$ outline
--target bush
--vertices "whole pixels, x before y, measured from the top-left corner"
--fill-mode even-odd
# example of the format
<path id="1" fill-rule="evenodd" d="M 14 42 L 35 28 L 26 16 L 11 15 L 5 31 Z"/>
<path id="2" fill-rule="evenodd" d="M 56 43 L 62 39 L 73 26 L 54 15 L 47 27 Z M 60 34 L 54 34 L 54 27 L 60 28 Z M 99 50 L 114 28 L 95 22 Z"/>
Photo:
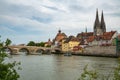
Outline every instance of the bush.
<path id="1" fill-rule="evenodd" d="M 88 71 L 87 68 L 88 65 L 87 64 L 84 68 L 84 70 L 79 79 L 77 80 L 97 80 L 98 76 L 97 72 L 92 70 Z"/>
<path id="2" fill-rule="evenodd" d="M 84 70 L 80 77 L 78 80 L 120 80 L 120 58 L 119 58 L 119 63 L 118 66 L 115 68 L 114 73 L 113 75 L 110 75 L 110 74 L 108 76 L 103 75 L 103 76 L 98 75 L 99 73 L 93 70 L 90 70 L 90 71 L 87 70 L 87 65 L 84 67 Z M 113 76 L 111 77 L 111 76 Z M 111 79 L 112 78 L 112 79 Z"/>
<path id="3" fill-rule="evenodd" d="M 4 47 L 8 46 L 9 44 L 10 46 L 11 40 L 7 39 L 5 42 L 1 42 L 1 39 L 0 42 L 0 80 L 18 80 L 19 76 L 20 77 L 15 68 L 17 66 L 21 64 L 19 63 L 14 62 L 12 63 L 7 63 L 5 62 L 5 58 L 8 58 L 9 57 L 8 54 L 5 53 L 5 51 Z M 17 68 L 20 69 L 20 67 Z"/>

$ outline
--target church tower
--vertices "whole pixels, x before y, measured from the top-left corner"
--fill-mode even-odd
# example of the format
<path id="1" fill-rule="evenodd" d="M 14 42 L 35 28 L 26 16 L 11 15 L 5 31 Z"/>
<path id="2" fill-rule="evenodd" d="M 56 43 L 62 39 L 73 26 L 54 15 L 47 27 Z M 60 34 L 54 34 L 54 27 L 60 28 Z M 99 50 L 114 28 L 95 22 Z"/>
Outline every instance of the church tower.
<path id="1" fill-rule="evenodd" d="M 106 32 L 106 26 L 104 21 L 104 17 L 103 12 L 102 10 L 101 22 L 101 25 L 100 26 L 102 30 L 103 33 Z"/>
<path id="2" fill-rule="evenodd" d="M 97 8 L 96 14 L 96 18 L 94 24 L 94 35 L 95 35 L 99 34 L 100 30 L 99 32 L 100 28 L 100 25 L 98 13 L 98 9 Z"/>
<path id="3" fill-rule="evenodd" d="M 102 10 L 101 22 L 99 22 L 98 10 L 97 8 L 96 14 L 96 18 L 94 24 L 94 35 L 102 35 L 105 31 L 106 33 L 106 28 L 104 20 L 103 12 Z"/>

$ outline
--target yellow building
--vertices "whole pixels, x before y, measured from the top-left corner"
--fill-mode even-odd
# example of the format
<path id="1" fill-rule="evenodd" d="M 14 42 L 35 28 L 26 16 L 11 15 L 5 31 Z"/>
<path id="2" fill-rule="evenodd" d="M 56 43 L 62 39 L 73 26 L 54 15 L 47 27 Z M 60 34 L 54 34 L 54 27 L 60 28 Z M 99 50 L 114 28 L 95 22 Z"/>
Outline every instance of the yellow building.
<path id="1" fill-rule="evenodd" d="M 66 43 L 62 43 L 62 51 L 65 52 L 69 51 L 69 44 L 65 42 Z"/>
<path id="2" fill-rule="evenodd" d="M 79 45 L 79 41 L 69 41 L 68 46 L 69 44 L 69 50 L 72 51 L 74 46 L 78 46 Z"/>
<path id="3" fill-rule="evenodd" d="M 79 39 L 74 37 L 75 36 L 69 36 L 69 38 L 63 39 L 62 42 L 62 51 L 65 52 L 69 51 L 73 51 L 73 47 L 76 46 L 78 46 L 80 42 L 79 43 Z"/>

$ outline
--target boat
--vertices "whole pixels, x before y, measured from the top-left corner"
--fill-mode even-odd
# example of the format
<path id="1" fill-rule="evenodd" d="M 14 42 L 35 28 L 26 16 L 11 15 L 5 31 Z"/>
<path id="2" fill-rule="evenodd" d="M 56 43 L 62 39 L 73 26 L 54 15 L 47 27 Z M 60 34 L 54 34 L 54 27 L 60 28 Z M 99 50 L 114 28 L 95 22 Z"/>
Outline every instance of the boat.
<path id="1" fill-rule="evenodd" d="M 71 56 L 73 55 L 69 52 L 68 52 L 63 55 L 65 56 Z"/>

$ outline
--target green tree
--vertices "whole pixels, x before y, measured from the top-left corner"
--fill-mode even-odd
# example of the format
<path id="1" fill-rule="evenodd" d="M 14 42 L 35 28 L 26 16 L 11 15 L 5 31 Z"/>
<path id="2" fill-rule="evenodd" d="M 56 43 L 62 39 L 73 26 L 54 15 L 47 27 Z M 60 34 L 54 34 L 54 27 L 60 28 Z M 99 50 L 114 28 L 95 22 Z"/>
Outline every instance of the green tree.
<path id="1" fill-rule="evenodd" d="M 41 47 L 39 46 L 44 47 L 45 45 L 45 43 L 43 42 L 39 42 L 41 43 L 36 43 L 36 46 Z"/>
<path id="2" fill-rule="evenodd" d="M 36 47 L 37 45 L 38 47 L 42 45 L 40 43 L 36 43 Z"/>
<path id="3" fill-rule="evenodd" d="M 35 42 L 34 41 L 30 41 L 27 45 L 28 46 L 36 46 Z"/>
<path id="4" fill-rule="evenodd" d="M 7 40 L 5 42 L 5 46 L 7 46 L 11 44 L 13 42 L 11 40 L 7 38 Z"/>
<path id="5" fill-rule="evenodd" d="M 44 42 L 40 42 L 39 46 L 40 45 L 42 47 L 46 46 L 45 45 L 45 43 Z"/>
<path id="6" fill-rule="evenodd" d="M 20 64 L 21 63 L 12 62 L 14 63 L 7 63 L 6 64 L 5 59 L 9 57 L 5 52 L 4 45 L 5 47 L 8 46 L 11 42 L 12 41 L 8 39 L 4 42 L 6 43 L 1 42 L 1 39 L 0 42 L 0 80 L 18 80 L 19 76 L 20 77 L 15 68 L 16 66 Z M 19 66 L 18 68 L 20 69 Z"/>

